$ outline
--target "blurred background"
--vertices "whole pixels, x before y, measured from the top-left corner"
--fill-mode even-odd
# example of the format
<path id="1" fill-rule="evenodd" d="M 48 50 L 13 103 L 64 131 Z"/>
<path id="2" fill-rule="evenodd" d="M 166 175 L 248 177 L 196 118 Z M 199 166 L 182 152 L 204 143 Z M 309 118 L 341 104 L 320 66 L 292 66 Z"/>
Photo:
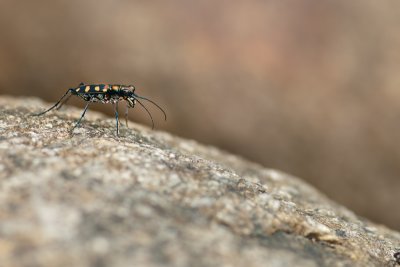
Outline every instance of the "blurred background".
<path id="1" fill-rule="evenodd" d="M 36 96 L 53 103 L 68 89 L 81 83 L 111 83 L 134 84 L 138 93 L 154 100 L 166 109 L 170 119 L 164 124 L 161 114 L 152 108 L 158 128 L 233 152 L 271 168 L 279 169 L 305 179 L 333 199 L 366 217 L 400 230 L 399 194 L 400 184 L 400 1 L 352 0 L 319 1 L 303 0 L 260 1 L 177 1 L 80 0 L 58 1 L 51 0 L 23 1 L 0 0 L 0 93 L 18 96 Z M 139 107 L 129 114 L 132 120 L 149 124 L 146 113 Z M 112 114 L 112 106 L 92 105 L 92 109 Z M 70 103 L 83 108 L 82 101 L 74 100 Z"/>

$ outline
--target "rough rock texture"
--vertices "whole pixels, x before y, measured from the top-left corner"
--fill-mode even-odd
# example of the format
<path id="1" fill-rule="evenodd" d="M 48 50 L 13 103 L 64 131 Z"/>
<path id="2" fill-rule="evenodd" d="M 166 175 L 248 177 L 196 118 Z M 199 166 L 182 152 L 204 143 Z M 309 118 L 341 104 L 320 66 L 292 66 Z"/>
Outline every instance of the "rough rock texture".
<path id="1" fill-rule="evenodd" d="M 121 128 L 121 137 L 115 137 L 115 120 L 90 111 L 80 127 L 71 136 L 70 129 L 82 111 L 71 107 L 38 117 L 29 116 L 33 112 L 39 112 L 50 105 L 34 99 L 0 97 L 0 266 L 388 266 L 396 266 L 393 255 L 400 247 L 400 234 L 356 216 L 350 211 L 334 203 L 301 180 L 275 170 L 267 169 L 211 147 L 207 147 L 138 125 Z"/>
<path id="2" fill-rule="evenodd" d="M 350 0 L 218 1 L 212 0 L 190 1 L 181 0 L 159 1 L 91 1 L 73 0 L 63 1 L 1 0 L 0 5 L 0 94 L 33 95 L 52 102 L 67 90 L 81 82 L 134 83 L 138 93 L 153 99 L 166 108 L 171 119 L 162 129 L 241 154 L 262 164 L 298 175 L 335 200 L 363 216 L 385 224 L 400 232 L 400 212 L 393 212 L 387 207 L 400 202 L 400 145 L 398 141 L 400 133 L 400 55 L 400 0 Z M 145 112 L 136 112 L 136 121 L 148 121 Z M 112 115 L 112 108 L 98 104 L 97 109 Z M 71 100 L 70 104 L 80 104 Z"/>

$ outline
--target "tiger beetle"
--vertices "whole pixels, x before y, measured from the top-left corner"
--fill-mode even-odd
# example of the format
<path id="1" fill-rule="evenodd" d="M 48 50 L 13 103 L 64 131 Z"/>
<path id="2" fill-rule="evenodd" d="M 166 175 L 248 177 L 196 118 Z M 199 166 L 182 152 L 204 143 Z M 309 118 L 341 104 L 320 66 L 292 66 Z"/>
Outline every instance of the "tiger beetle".
<path id="1" fill-rule="evenodd" d="M 139 99 L 148 101 L 157 107 L 164 115 L 165 121 L 167 118 L 165 111 L 157 104 L 148 98 L 135 94 L 135 87 L 132 85 L 106 84 L 88 84 L 80 83 L 77 87 L 68 89 L 66 93 L 50 108 L 40 113 L 34 114 L 34 116 L 40 116 L 56 108 L 56 110 L 60 109 L 69 99 L 73 95 L 79 96 L 87 103 L 80 118 L 72 129 L 71 132 L 80 124 L 88 108 L 90 103 L 94 102 L 107 103 L 113 103 L 116 122 L 116 133 L 119 137 L 119 124 L 118 105 L 119 101 L 125 100 L 127 102 L 125 114 L 125 118 L 126 126 L 128 126 L 128 108 L 134 108 L 136 102 L 142 106 L 150 117 L 152 124 L 152 129 L 154 129 L 154 121 L 152 115 L 143 103 Z"/>

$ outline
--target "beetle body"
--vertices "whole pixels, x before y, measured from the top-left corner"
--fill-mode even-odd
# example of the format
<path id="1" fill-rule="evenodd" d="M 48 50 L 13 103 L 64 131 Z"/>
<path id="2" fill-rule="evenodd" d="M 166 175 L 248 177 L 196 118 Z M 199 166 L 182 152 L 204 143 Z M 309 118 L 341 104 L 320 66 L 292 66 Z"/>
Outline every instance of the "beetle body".
<path id="1" fill-rule="evenodd" d="M 81 83 L 78 87 L 70 89 L 72 94 L 76 95 L 82 98 L 83 100 L 91 102 L 112 103 L 116 103 L 122 100 L 127 101 L 130 107 L 134 107 L 135 103 L 135 93 L 134 95 L 135 87 L 131 85 L 128 86 L 116 84 L 110 85 L 112 84 L 94 84 L 86 85 Z"/>
<path id="2" fill-rule="evenodd" d="M 44 114 L 55 108 L 58 109 L 69 100 L 72 95 L 78 96 L 87 102 L 84 111 L 72 130 L 78 126 L 83 118 L 87 110 L 90 103 L 95 102 L 106 103 L 104 104 L 110 103 L 114 105 L 115 117 L 116 119 L 117 135 L 119 135 L 119 126 L 118 103 L 121 101 L 127 101 L 125 116 L 126 126 L 128 123 L 128 109 L 134 107 L 137 102 L 144 108 L 150 117 L 152 122 L 152 128 L 154 128 L 154 122 L 151 114 L 141 101 L 139 99 L 148 101 L 154 105 L 162 111 L 166 121 L 166 113 L 160 106 L 151 100 L 142 96 L 137 95 L 135 92 L 135 87 L 132 85 L 108 84 L 88 84 L 80 83 L 77 87 L 71 88 L 50 108 L 40 113 L 34 115 L 39 116 Z"/>

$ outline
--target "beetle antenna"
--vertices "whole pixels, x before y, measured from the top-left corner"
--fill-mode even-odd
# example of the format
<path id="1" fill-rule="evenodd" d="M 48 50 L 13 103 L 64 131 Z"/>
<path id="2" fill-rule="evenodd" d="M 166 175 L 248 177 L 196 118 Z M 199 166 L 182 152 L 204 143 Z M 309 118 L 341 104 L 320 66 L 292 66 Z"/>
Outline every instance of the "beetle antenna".
<path id="1" fill-rule="evenodd" d="M 152 122 L 152 129 L 154 129 L 154 121 L 152 116 L 148 109 L 146 108 L 144 104 L 142 104 L 137 98 L 136 100 L 146 111 L 150 117 Z"/>
<path id="2" fill-rule="evenodd" d="M 140 96 L 139 96 L 134 93 L 133 92 L 133 96 L 136 98 L 138 98 L 148 101 L 154 105 L 160 110 L 161 110 L 164 115 L 165 121 L 167 120 L 167 116 L 164 110 L 157 104 L 153 101 L 147 98 Z M 139 100 L 138 102 L 140 103 Z M 144 107 L 142 104 L 141 105 Z"/>

